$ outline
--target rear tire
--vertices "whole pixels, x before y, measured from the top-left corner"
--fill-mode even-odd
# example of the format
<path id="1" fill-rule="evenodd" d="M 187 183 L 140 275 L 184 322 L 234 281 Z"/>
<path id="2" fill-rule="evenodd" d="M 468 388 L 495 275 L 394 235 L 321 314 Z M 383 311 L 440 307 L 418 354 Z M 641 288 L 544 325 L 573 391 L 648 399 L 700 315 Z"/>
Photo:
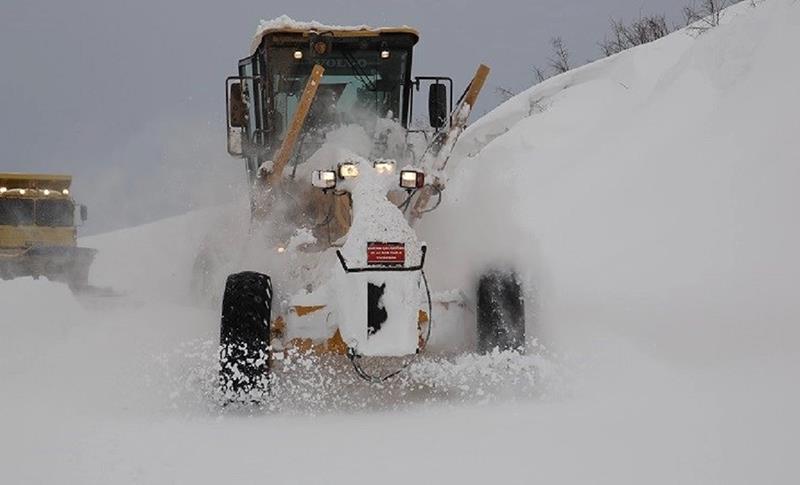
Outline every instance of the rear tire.
<path id="1" fill-rule="evenodd" d="M 495 270 L 485 274 L 480 278 L 478 288 L 477 321 L 477 342 L 478 352 L 483 354 L 491 352 L 495 349 L 502 351 L 515 350 L 524 351 L 525 343 L 525 322 L 524 301 L 522 287 L 515 273 Z"/>
<path id="2" fill-rule="evenodd" d="M 258 401 L 268 392 L 269 374 L 269 352 L 272 291 L 270 278 L 266 275 L 253 272 L 243 272 L 230 275 L 227 279 L 223 300 L 221 314 L 219 361 L 220 365 L 219 378 L 220 390 L 225 401 L 234 401 L 249 402 Z"/>

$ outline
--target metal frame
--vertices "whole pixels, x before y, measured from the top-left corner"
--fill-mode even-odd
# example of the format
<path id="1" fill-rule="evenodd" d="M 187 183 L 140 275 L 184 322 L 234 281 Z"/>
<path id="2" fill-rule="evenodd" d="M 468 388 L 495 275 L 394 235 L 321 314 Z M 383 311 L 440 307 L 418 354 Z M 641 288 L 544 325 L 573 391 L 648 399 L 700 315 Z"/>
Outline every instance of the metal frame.
<path id="1" fill-rule="evenodd" d="M 449 107 L 448 112 L 452 112 L 454 108 L 454 99 L 453 95 L 454 89 L 454 82 L 452 78 L 444 76 L 416 76 L 411 84 L 412 88 L 410 91 L 409 125 L 406 130 L 410 133 L 427 133 L 431 130 L 419 129 L 411 129 L 410 124 L 413 117 L 413 107 L 414 91 L 419 92 L 421 85 L 421 81 L 434 81 L 434 84 L 440 84 L 446 81 L 449 85 Z M 452 117 L 448 115 L 448 122 L 452 128 Z M 438 131 L 441 129 L 436 129 L 433 131 Z"/>
<path id="2" fill-rule="evenodd" d="M 230 114 L 230 86 L 234 83 L 231 81 L 237 81 L 241 82 L 247 80 L 251 80 L 255 83 L 260 82 L 260 78 L 256 76 L 230 76 L 226 78 L 225 85 L 225 107 L 226 117 L 227 151 L 231 156 L 240 157 L 245 157 L 245 138 L 249 144 L 250 143 L 249 136 L 243 138 L 242 153 L 236 153 L 231 151 L 229 142 L 233 126 L 231 125 Z M 249 131 L 245 127 L 245 134 Z"/>

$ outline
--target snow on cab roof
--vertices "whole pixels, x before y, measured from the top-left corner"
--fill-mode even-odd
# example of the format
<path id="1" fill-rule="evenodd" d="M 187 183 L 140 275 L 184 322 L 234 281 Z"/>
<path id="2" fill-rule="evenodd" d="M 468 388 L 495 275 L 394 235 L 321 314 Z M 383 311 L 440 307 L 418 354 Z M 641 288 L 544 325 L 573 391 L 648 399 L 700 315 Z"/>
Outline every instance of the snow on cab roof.
<path id="1" fill-rule="evenodd" d="M 286 15 L 281 16 L 270 20 L 261 20 L 252 41 L 250 52 L 251 55 L 255 52 L 265 35 L 273 33 L 288 33 L 331 32 L 335 37 L 337 34 L 352 35 L 378 35 L 382 33 L 407 33 L 415 35 L 418 39 L 419 35 L 417 30 L 408 26 L 390 27 L 380 27 L 376 28 L 366 25 L 347 26 L 337 25 L 328 25 L 315 21 L 297 21 Z"/>

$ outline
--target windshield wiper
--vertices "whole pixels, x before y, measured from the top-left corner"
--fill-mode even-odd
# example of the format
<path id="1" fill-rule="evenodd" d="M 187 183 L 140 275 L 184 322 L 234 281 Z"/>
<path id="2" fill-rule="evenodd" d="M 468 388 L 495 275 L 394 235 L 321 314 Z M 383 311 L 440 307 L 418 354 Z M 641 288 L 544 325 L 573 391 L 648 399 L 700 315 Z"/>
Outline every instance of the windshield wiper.
<path id="1" fill-rule="evenodd" d="M 364 71 L 359 65 L 355 57 L 349 52 L 343 50 L 343 55 L 345 59 L 353 70 L 355 75 L 359 81 L 371 91 L 376 91 L 377 89 L 376 83 L 369 78 L 369 74 Z"/>

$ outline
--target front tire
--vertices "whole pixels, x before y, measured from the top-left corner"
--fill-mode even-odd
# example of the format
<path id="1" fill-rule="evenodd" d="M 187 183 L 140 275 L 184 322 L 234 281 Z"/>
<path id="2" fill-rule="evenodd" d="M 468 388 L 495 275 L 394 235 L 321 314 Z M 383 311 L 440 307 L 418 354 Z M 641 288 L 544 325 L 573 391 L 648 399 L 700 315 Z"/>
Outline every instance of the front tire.
<path id="1" fill-rule="evenodd" d="M 524 351 L 525 343 L 525 323 L 524 300 L 522 286 L 514 272 L 493 270 L 485 274 L 480 278 L 478 288 L 477 321 L 477 351 L 482 354 L 492 352 L 495 348 L 501 351 L 512 350 Z"/>
<path id="2" fill-rule="evenodd" d="M 252 272 L 244 272 L 230 275 L 227 279 L 222 303 L 219 358 L 220 367 L 219 376 L 220 391 L 226 401 L 238 401 L 247 402 L 260 400 L 268 391 L 269 375 L 269 353 L 272 288 L 270 278 L 264 274 Z"/>

